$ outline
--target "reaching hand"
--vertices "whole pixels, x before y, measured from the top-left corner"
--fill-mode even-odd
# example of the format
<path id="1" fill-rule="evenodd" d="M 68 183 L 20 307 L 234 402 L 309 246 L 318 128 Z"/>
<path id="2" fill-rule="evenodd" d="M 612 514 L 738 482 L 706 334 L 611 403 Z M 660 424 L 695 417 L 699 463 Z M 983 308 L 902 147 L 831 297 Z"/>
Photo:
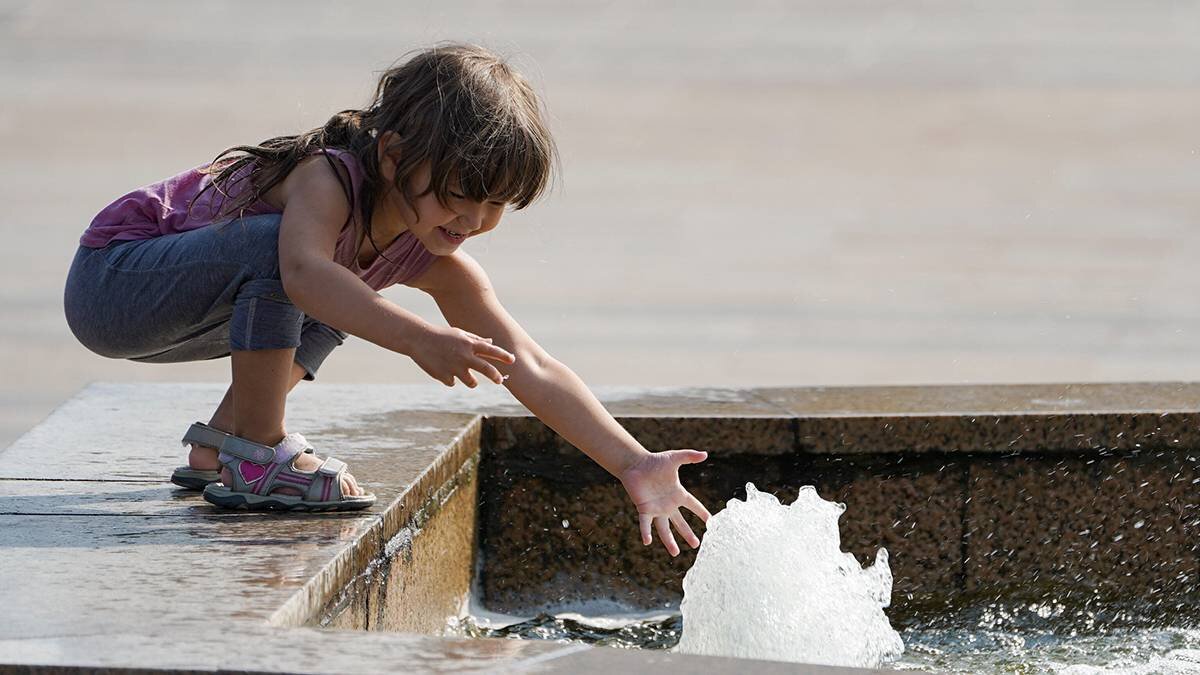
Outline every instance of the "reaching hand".
<path id="1" fill-rule="evenodd" d="M 430 376 L 448 386 L 453 386 L 456 377 L 469 387 L 474 388 L 478 383 L 472 370 L 482 374 L 497 384 L 503 384 L 504 377 L 498 369 L 488 361 L 511 365 L 515 362 L 515 355 L 493 344 L 491 338 L 484 338 L 466 331 L 450 327 L 435 327 L 415 342 L 410 356 Z"/>
<path id="2" fill-rule="evenodd" d="M 686 508 L 707 522 L 710 516 L 706 508 L 680 484 L 678 470 L 681 465 L 702 462 L 708 455 L 704 452 L 687 449 L 653 453 L 625 471 L 619 478 L 639 511 L 639 524 L 643 545 L 652 544 L 652 529 L 658 533 L 659 538 L 671 556 L 677 556 L 680 550 L 671 531 L 671 524 L 692 548 L 698 548 L 700 541 L 683 518 L 680 507 Z"/>

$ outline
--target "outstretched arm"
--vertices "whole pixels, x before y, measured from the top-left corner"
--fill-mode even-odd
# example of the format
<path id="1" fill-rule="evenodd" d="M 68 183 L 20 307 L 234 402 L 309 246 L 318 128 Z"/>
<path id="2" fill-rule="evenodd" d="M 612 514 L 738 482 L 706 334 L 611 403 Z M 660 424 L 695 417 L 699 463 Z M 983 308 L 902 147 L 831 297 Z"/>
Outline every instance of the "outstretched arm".
<path id="1" fill-rule="evenodd" d="M 680 507 L 688 509 L 706 521 L 709 516 L 707 509 L 680 484 L 677 471 L 681 465 L 703 461 L 707 454 L 693 450 L 676 450 L 654 453 L 647 451 L 609 414 L 576 374 L 553 358 L 534 342 L 499 303 L 482 268 L 471 257 L 460 251 L 440 259 L 412 285 L 431 293 L 449 324 L 491 340 L 516 356 L 513 364 L 495 363 L 495 367 L 509 378 L 504 382 L 513 395 L 543 422 L 620 480 L 639 511 L 639 523 L 643 544 L 649 544 L 655 531 L 671 556 L 680 552 L 671 532 L 671 524 L 694 549 L 700 542 L 681 515 Z"/>
<path id="2" fill-rule="evenodd" d="M 432 377 L 450 386 L 456 377 L 473 382 L 472 369 L 500 381 L 500 376 L 490 362 L 511 362 L 512 355 L 499 348 L 461 330 L 432 325 L 414 314 L 386 300 L 349 270 L 333 261 L 339 234 L 350 212 L 340 184 L 323 159 L 315 156 L 302 161 L 284 181 L 281 192 L 284 205 L 279 241 L 279 259 L 283 284 L 290 299 L 309 316 L 390 350 L 408 355 Z"/>

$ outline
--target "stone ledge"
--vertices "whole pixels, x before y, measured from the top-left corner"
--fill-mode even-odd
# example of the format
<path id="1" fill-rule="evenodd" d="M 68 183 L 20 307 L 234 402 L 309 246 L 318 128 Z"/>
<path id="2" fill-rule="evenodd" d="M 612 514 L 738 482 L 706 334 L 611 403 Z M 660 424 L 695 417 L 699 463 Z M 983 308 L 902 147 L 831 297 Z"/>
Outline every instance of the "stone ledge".
<path id="1" fill-rule="evenodd" d="M 224 391 L 216 385 L 99 384 L 88 387 L 0 455 L 0 586 L 6 589 L 6 611 L 0 623 L 0 664 L 50 669 L 257 670 L 327 671 L 417 669 L 557 669 L 610 670 L 654 663 L 670 672 L 720 667 L 721 660 L 520 641 L 467 641 L 360 630 L 400 626 L 434 631 L 448 599 L 467 590 L 472 553 L 463 532 L 473 521 L 479 445 L 513 458 L 539 453 L 568 467 L 588 465 L 500 389 L 457 392 L 435 387 L 302 387 L 289 399 L 289 423 L 325 452 L 345 458 L 381 502 L 370 512 L 336 516 L 262 515 L 215 511 L 197 497 L 166 486 L 165 478 L 183 456 L 177 440 L 190 420 L 204 418 Z M 950 454 L 1089 453 L 1162 453 L 1200 446 L 1199 386 L 1192 384 L 1133 384 L 801 389 L 599 389 L 602 401 L 651 447 L 690 445 L 714 449 L 714 461 L 756 454 L 788 475 L 803 466 L 899 453 L 916 467 Z M 908 494 L 948 489 L 911 522 L 924 542 L 977 531 L 977 520 L 1006 499 L 1000 492 L 967 512 L 959 502 L 990 483 L 986 468 L 962 467 L 955 480 L 923 484 L 919 470 L 838 470 L 825 481 L 843 500 L 878 492 L 871 508 L 887 514 Z M 967 537 L 975 566 L 924 556 L 942 584 L 988 584 L 990 576 L 1011 574 L 1012 555 L 1001 558 L 976 550 L 979 537 Z M 413 583 L 451 559 L 435 552 L 447 545 L 456 551 L 439 587 Z M 771 673 L 781 665 L 739 660 L 738 670 Z M 602 475 L 580 468 L 571 480 L 589 482 Z M 301 625 L 325 624 L 359 631 L 315 631 Z M 867 526 L 847 539 L 880 537 Z M 380 566 L 400 553 L 401 566 Z M 537 469 L 517 480 L 539 480 Z M 403 567 L 417 560 L 423 573 Z M 906 531 L 896 541 L 916 540 Z"/>
<path id="2" fill-rule="evenodd" d="M 394 387 L 304 387 L 289 398 L 289 427 L 304 433 L 321 451 L 348 460 L 364 487 L 380 496 L 378 505 L 365 513 L 336 515 L 266 515 L 215 511 L 197 495 L 172 488 L 164 480 L 184 456 L 177 439 L 190 421 L 204 418 L 224 390 L 210 385 L 90 385 L 0 455 L 0 587 L 6 588 L 6 611 L 0 621 L 0 666 L 33 671 L 198 671 L 203 670 L 325 672 L 552 670 L 594 671 L 652 663 L 666 673 L 719 668 L 726 660 L 511 640 L 460 640 L 361 630 L 418 623 L 435 630 L 448 598 L 466 594 L 472 560 L 473 528 L 474 474 L 480 441 L 479 412 L 510 415 L 518 411 L 511 398 Z M 381 565 L 387 554 L 404 554 L 394 543 L 407 528 L 409 551 L 436 551 L 451 535 L 467 553 L 432 599 L 423 587 L 414 595 L 404 594 L 414 578 L 396 565 Z M 779 664 L 737 660 L 737 669 L 749 672 L 777 672 Z M 332 626 L 359 630 L 324 631 L 301 627 L 324 619 Z M 404 602 L 417 597 L 428 611 L 416 612 Z M 424 570 L 445 559 L 424 553 Z M 370 570 L 384 570 L 379 582 Z"/>

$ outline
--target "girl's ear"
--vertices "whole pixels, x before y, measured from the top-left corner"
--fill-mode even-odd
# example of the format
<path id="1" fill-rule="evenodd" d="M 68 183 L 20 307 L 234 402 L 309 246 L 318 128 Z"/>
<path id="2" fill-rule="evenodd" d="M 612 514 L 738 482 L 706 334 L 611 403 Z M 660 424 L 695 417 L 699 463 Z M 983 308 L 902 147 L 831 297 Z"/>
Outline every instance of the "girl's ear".
<path id="1" fill-rule="evenodd" d="M 400 153 L 396 143 L 398 134 L 391 131 L 384 131 L 377 135 L 376 147 L 378 164 L 380 168 L 381 175 L 390 182 L 394 180 L 396 165 Z"/>

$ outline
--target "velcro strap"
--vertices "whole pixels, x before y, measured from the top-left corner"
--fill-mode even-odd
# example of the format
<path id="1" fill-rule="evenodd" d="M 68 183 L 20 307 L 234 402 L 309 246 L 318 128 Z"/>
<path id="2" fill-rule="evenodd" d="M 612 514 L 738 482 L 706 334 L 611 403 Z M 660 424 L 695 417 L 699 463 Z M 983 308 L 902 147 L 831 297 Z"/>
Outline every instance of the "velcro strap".
<path id="1" fill-rule="evenodd" d="M 271 447 L 260 444 L 235 436 L 230 435 L 225 438 L 220 445 L 219 450 L 222 455 L 227 455 L 263 465 L 273 463 L 275 456 L 275 449 Z"/>
<path id="2" fill-rule="evenodd" d="M 215 448 L 219 448 L 228 434 L 201 422 L 193 423 L 182 438 L 182 443 L 192 443 L 201 446 Z"/>
<path id="3" fill-rule="evenodd" d="M 318 473 L 327 475 L 328 476 L 336 476 L 347 467 L 346 463 L 338 459 L 329 457 L 322 464 L 318 469 Z"/>

